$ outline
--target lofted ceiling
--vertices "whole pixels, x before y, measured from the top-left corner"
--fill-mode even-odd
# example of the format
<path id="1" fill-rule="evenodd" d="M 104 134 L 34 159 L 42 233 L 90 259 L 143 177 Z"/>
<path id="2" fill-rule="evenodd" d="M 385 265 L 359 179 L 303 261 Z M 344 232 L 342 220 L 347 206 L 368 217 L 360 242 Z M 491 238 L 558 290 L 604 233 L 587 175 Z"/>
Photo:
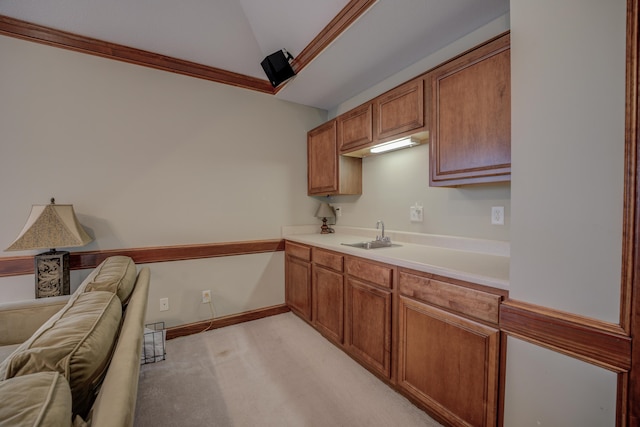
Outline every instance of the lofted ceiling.
<path id="1" fill-rule="evenodd" d="M 46 30 L 50 29 L 157 54 L 204 66 L 205 72 L 223 70 L 233 73 L 227 83 L 272 93 L 278 98 L 324 109 L 329 109 L 509 11 L 509 0 L 193 0 L 174 1 L 170 0 L 0 0 L 0 15 L 39 26 L 36 30 L 15 30 L 1 21 L 0 33 L 66 47 L 63 43 L 54 43 Z M 299 74 L 273 91 L 259 63 L 268 55 L 283 48 L 295 56 L 294 67 Z M 200 77 L 198 73 L 184 73 Z"/>

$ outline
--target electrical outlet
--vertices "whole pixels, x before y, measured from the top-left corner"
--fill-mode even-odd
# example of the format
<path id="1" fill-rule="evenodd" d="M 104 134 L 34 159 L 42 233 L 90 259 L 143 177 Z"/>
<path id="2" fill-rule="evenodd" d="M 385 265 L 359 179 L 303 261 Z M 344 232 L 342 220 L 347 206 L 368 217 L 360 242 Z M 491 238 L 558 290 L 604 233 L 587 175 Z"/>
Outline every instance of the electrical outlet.
<path id="1" fill-rule="evenodd" d="M 160 311 L 168 311 L 169 309 L 169 302 L 168 298 L 161 298 L 160 301 Z"/>
<path id="2" fill-rule="evenodd" d="M 202 303 L 210 303 L 211 301 L 211 291 L 209 290 L 203 290 L 202 293 Z"/>
<path id="3" fill-rule="evenodd" d="M 410 221 L 413 222 L 423 222 L 423 206 L 420 206 L 417 202 L 415 205 L 410 207 Z"/>
<path id="4" fill-rule="evenodd" d="M 500 206 L 496 207 L 492 207 L 491 214 L 491 224 L 496 225 L 504 225 L 504 207 Z"/>
<path id="5" fill-rule="evenodd" d="M 342 216 L 342 210 L 341 206 L 333 205 L 333 208 L 337 218 Z"/>

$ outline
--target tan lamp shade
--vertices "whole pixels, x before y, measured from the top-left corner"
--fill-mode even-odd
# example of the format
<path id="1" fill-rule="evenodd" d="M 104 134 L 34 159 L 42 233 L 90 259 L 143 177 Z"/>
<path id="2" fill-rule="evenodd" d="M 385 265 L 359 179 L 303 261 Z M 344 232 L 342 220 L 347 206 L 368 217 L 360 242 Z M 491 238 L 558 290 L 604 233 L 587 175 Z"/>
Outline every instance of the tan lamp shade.
<path id="1" fill-rule="evenodd" d="M 52 201 L 49 205 L 33 205 L 27 222 L 17 238 L 5 251 L 13 251 L 37 249 L 48 249 L 83 246 L 94 240 L 86 232 L 77 219 L 72 205 L 56 204 Z"/>
<path id="2" fill-rule="evenodd" d="M 333 210 L 329 205 L 328 203 L 321 203 L 317 210 L 315 214 L 316 218 L 334 218 L 335 214 Z"/>

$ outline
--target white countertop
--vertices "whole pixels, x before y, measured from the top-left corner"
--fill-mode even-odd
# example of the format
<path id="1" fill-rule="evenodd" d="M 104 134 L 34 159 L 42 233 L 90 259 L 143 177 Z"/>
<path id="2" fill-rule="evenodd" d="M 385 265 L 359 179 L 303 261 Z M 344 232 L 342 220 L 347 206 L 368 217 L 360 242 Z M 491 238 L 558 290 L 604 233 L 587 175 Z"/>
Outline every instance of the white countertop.
<path id="1" fill-rule="evenodd" d="M 342 245 L 342 243 L 353 243 L 374 240 L 376 235 L 375 230 L 348 228 L 340 229 L 336 226 L 336 232 L 331 234 L 319 234 L 302 227 L 283 227 L 283 237 L 288 240 L 398 266 L 505 290 L 509 290 L 509 243 L 460 238 L 446 236 L 418 235 L 412 233 L 388 232 L 393 242 L 402 246 L 396 246 L 369 250 Z"/>

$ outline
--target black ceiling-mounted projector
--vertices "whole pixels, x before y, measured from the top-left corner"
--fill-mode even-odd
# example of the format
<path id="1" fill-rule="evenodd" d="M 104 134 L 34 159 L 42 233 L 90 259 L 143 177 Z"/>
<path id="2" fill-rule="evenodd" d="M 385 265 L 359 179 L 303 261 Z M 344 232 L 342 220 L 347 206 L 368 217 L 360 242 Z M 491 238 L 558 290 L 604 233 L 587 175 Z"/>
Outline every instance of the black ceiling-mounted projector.
<path id="1" fill-rule="evenodd" d="M 269 80 L 274 88 L 295 75 L 295 73 L 291 66 L 290 61 L 294 59 L 286 50 L 282 49 L 267 56 L 261 63 L 262 66 Z"/>

